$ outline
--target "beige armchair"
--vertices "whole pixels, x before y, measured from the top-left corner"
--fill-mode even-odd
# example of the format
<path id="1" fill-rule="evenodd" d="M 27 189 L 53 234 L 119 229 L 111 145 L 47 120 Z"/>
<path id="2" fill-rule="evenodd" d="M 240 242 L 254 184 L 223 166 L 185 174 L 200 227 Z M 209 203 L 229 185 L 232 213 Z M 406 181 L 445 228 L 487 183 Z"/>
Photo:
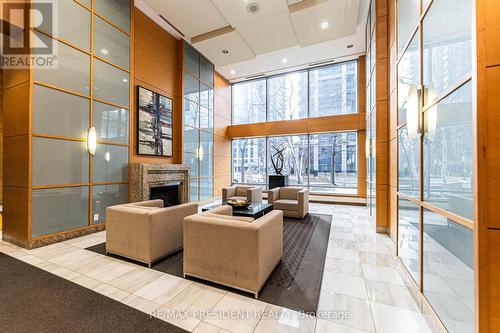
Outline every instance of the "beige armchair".
<path id="1" fill-rule="evenodd" d="M 238 185 L 236 186 L 228 187 L 222 189 L 222 202 L 225 203 L 229 199 L 243 199 L 253 203 L 262 203 L 262 188 L 260 187 L 246 186 Z"/>
<path id="2" fill-rule="evenodd" d="M 151 267 L 152 263 L 165 256 L 182 248 L 183 244 L 183 219 L 187 216 L 196 214 L 199 206 L 195 203 L 184 204 L 163 208 L 163 200 L 151 200 L 149 201 L 141 202 L 108 207 L 106 210 L 106 252 L 129 258 L 135 260 L 146 263 Z"/>
<path id="3" fill-rule="evenodd" d="M 282 210 L 285 217 L 304 218 L 308 214 L 309 208 L 309 190 L 295 187 L 280 187 L 268 191 L 268 202 L 273 205 L 273 209 Z"/>
<path id="4" fill-rule="evenodd" d="M 279 211 L 273 211 L 256 220 L 251 219 L 243 220 L 232 216 L 232 208 L 226 205 L 205 213 L 189 216 L 184 219 L 184 276 L 192 276 L 252 293 L 258 298 L 258 293 L 281 258 L 283 253 L 283 213 Z"/>

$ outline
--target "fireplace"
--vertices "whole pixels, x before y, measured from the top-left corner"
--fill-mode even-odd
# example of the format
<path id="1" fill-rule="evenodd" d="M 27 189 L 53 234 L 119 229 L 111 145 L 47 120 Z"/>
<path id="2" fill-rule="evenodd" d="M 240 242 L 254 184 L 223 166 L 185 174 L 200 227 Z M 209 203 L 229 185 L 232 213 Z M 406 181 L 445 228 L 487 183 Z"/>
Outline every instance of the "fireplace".
<path id="1" fill-rule="evenodd" d="M 150 187 L 150 200 L 161 199 L 164 201 L 164 207 L 174 206 L 180 204 L 182 196 L 182 182 L 171 182 L 166 184 L 152 185 Z"/>

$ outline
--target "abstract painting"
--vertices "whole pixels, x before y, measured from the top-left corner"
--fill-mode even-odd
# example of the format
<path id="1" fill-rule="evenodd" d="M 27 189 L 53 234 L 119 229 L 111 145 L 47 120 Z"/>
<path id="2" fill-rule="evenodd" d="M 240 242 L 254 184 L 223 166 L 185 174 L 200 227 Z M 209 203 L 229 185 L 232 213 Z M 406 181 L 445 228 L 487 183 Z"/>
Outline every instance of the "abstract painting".
<path id="1" fill-rule="evenodd" d="M 143 87 L 138 86 L 137 97 L 138 95 L 137 136 L 137 140 L 138 154 L 142 155 L 165 156 L 172 156 L 172 99 L 159 94 Z"/>

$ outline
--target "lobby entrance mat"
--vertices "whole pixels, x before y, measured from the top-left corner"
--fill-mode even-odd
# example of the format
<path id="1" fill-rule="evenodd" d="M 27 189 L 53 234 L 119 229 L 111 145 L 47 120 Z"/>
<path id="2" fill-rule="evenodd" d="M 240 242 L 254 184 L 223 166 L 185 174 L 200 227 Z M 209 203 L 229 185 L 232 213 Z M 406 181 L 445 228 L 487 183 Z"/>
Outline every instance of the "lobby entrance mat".
<path id="1" fill-rule="evenodd" d="M 309 214 L 303 219 L 284 218 L 284 224 L 283 228 L 284 238 L 283 258 L 272 273 L 259 294 L 259 300 L 279 306 L 298 311 L 302 311 L 312 314 L 316 313 L 319 298 L 331 224 L 332 216 L 320 214 Z M 152 269 L 183 278 L 183 252 L 179 251 L 154 264 Z M 253 298 L 254 295 L 206 281 L 190 277 L 188 279 Z M 86 249 L 105 256 L 105 242 Z M 128 259 L 113 255 L 109 256 L 130 262 L 134 262 Z M 139 266 L 144 264 L 136 262 Z"/>
<path id="2" fill-rule="evenodd" d="M 121 333 L 154 332 L 182 333 L 186 331 L 168 323 L 86 288 L 0 252 L 0 326 L 7 332 L 117 332 Z"/>

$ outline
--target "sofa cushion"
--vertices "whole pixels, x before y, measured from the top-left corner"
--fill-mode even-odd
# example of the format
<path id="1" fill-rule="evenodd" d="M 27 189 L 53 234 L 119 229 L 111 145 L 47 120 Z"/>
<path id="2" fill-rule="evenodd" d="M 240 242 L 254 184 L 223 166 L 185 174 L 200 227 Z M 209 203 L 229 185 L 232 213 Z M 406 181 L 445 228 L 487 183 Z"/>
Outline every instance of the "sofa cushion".
<path id="1" fill-rule="evenodd" d="M 286 199 L 297 200 L 297 194 L 300 190 L 299 188 L 289 187 L 283 187 L 281 188 L 280 189 L 280 195 L 279 195 L 281 199 Z"/>
<path id="2" fill-rule="evenodd" d="M 243 186 L 237 186 L 236 189 L 236 196 L 243 196 L 246 200 L 247 190 L 251 187 Z"/>
<path id="3" fill-rule="evenodd" d="M 278 199 L 280 200 L 275 200 L 273 203 L 273 208 L 275 209 L 289 211 L 294 211 L 298 210 L 298 202 L 297 200 L 285 199 Z"/>
<path id="4" fill-rule="evenodd" d="M 208 212 L 203 214 L 204 216 L 227 220 L 233 220 L 237 221 L 246 222 L 250 223 L 254 221 L 254 218 L 249 217 L 237 216 L 231 216 L 219 214 L 216 214 Z"/>
<path id="5" fill-rule="evenodd" d="M 247 200 L 247 197 L 245 196 L 232 196 L 234 197 L 229 197 L 228 200 Z"/>

